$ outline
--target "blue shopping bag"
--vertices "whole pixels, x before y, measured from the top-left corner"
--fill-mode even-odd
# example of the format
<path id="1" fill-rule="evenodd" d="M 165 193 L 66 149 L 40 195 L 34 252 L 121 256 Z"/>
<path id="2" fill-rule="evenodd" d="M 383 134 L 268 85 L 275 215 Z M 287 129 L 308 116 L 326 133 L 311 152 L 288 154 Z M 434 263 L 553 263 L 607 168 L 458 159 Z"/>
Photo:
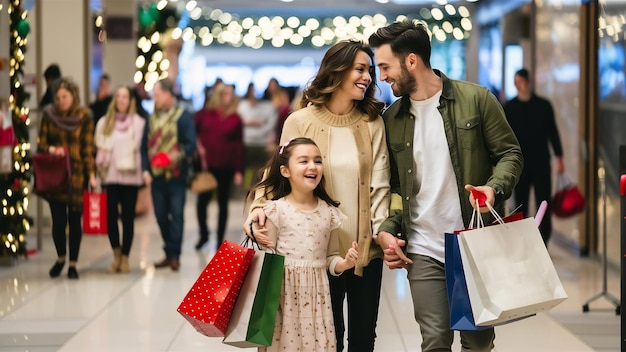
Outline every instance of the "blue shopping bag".
<path id="1" fill-rule="evenodd" d="M 461 257 L 457 234 L 445 233 L 445 275 L 448 300 L 450 315 L 450 329 L 454 330 L 475 331 L 489 329 L 493 326 L 476 326 L 473 316 L 463 267 Z"/>

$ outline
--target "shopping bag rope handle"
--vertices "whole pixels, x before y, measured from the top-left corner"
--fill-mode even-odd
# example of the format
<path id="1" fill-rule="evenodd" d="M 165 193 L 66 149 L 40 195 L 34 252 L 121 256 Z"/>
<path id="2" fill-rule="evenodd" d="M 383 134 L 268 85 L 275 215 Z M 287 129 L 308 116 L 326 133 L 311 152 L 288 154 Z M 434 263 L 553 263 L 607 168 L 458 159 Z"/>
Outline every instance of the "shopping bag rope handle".
<path id="1" fill-rule="evenodd" d="M 481 228 L 485 226 L 479 209 L 480 207 L 480 203 L 479 199 L 475 196 L 475 201 L 476 205 L 473 210 L 469 225 L 469 229 L 477 228 Z M 494 217 L 499 224 L 504 224 L 504 220 L 502 218 L 492 206 L 489 202 L 484 202 L 484 205 L 486 205 L 490 212 Z"/>
<path id="2" fill-rule="evenodd" d="M 244 234 L 244 240 L 242 241 L 242 245 L 245 246 L 249 246 L 249 242 L 251 241 L 252 242 L 252 246 L 251 246 L 254 250 L 254 247 L 255 243 L 258 250 L 263 250 L 263 249 L 258 242 L 254 234 L 253 226 L 254 222 L 251 222 L 249 226 L 251 239 L 250 237 L 249 237 Z M 276 248 L 272 247 L 267 247 L 267 249 L 270 249 L 273 254 L 277 254 Z"/>

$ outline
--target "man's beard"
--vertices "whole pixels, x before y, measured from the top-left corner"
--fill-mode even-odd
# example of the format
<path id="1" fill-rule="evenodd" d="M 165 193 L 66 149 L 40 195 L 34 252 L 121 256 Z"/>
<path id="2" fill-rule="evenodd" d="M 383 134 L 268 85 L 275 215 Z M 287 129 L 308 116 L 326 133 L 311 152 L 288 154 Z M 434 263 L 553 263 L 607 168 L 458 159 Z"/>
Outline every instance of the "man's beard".
<path id="1" fill-rule="evenodd" d="M 401 64 L 401 74 L 399 79 L 392 85 L 392 89 L 393 93 L 396 97 L 400 97 L 404 95 L 408 95 L 417 89 L 417 82 L 415 78 L 410 74 L 405 65 Z"/>

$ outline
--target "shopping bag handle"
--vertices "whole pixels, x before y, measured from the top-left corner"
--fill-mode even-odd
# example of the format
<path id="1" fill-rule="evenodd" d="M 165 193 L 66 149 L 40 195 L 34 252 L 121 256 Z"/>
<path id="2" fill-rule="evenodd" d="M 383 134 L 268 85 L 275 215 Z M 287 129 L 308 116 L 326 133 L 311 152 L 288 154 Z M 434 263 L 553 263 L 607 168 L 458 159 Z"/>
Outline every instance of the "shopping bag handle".
<path id="1" fill-rule="evenodd" d="M 573 182 L 564 174 L 566 173 L 558 173 L 556 179 L 556 191 L 560 191 L 561 190 L 570 188 L 573 186 Z"/>
<path id="2" fill-rule="evenodd" d="M 536 225 L 539 226 L 541 223 L 546 212 L 548 205 L 547 201 L 545 200 L 543 200 L 540 205 L 535 216 Z"/>
<path id="3" fill-rule="evenodd" d="M 504 220 L 502 218 L 492 206 L 489 202 L 486 202 L 486 195 L 480 191 L 472 190 L 476 205 L 473 209 L 472 214 L 469 225 L 469 228 L 481 228 L 485 226 L 479 209 L 481 206 L 481 198 L 482 200 L 482 206 L 486 206 L 495 219 L 499 224 L 504 224 Z"/>
<path id="4" fill-rule="evenodd" d="M 256 238 L 254 235 L 253 227 L 253 223 L 250 223 L 250 228 L 249 226 L 251 238 L 244 233 L 244 238 L 241 244 L 241 245 L 246 247 L 250 247 L 254 249 L 254 245 L 256 244 L 257 249 L 261 251 L 261 247 Z"/>

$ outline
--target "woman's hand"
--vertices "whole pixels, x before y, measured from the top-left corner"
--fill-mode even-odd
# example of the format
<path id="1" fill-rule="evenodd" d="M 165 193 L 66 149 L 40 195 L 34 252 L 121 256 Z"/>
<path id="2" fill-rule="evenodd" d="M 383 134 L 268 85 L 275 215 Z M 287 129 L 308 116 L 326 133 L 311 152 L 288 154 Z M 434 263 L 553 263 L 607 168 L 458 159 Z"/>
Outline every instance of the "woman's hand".
<path id="1" fill-rule="evenodd" d="M 92 189 L 96 189 L 98 185 L 97 178 L 96 180 L 95 174 L 90 174 L 89 181 L 89 183 Z"/>
<path id="2" fill-rule="evenodd" d="M 151 174 L 147 171 L 144 171 L 142 177 L 143 175 L 144 184 L 145 182 L 146 186 L 150 186 L 152 182 L 152 178 Z"/>
<path id="3" fill-rule="evenodd" d="M 49 153 L 54 155 L 61 156 L 65 155 L 65 148 L 61 146 L 62 147 L 53 146 L 49 146 L 48 151 Z"/>
<path id="4" fill-rule="evenodd" d="M 384 231 L 378 232 L 378 238 L 377 242 L 383 251 L 385 264 L 391 269 L 406 269 L 409 265 L 413 263 L 412 260 L 407 257 L 403 251 L 403 247 L 406 245 L 406 241 L 394 236 L 390 233 Z"/>
<path id="5" fill-rule="evenodd" d="M 269 237 L 267 235 L 267 229 L 263 227 L 263 228 L 260 227 L 255 223 L 252 224 L 253 229 L 251 234 L 253 234 L 254 238 L 258 243 L 260 245 L 263 247 L 275 247 L 275 244 L 271 242 Z"/>

